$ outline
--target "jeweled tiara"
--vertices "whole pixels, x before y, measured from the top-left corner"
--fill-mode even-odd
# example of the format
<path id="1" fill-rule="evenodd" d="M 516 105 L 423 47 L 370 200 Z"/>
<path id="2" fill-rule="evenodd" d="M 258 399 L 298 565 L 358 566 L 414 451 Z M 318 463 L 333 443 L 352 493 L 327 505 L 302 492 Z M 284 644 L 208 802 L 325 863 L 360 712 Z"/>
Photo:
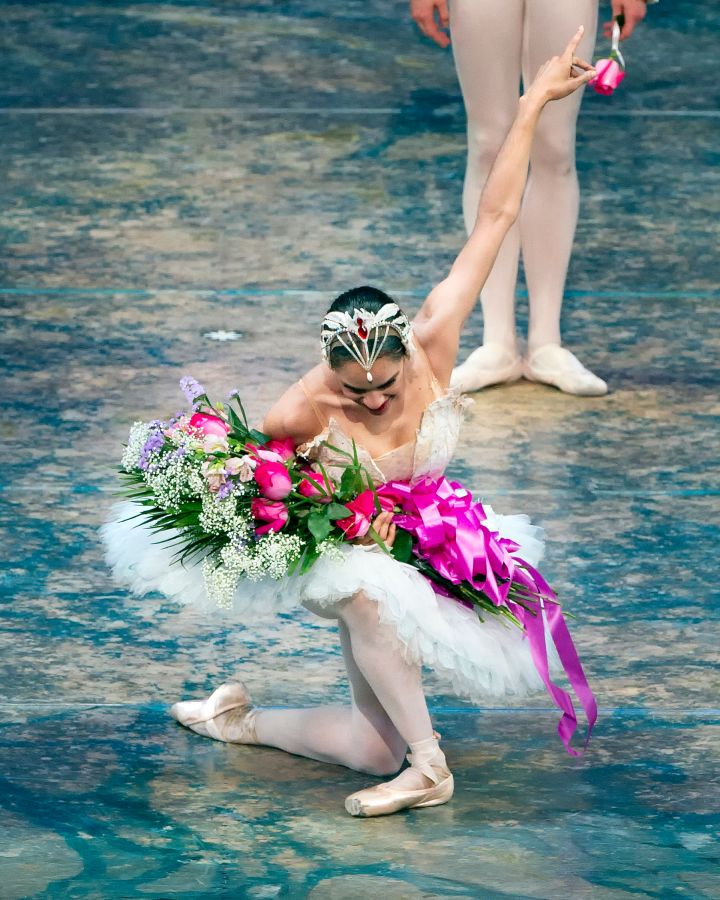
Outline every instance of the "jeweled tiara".
<path id="1" fill-rule="evenodd" d="M 390 333 L 394 332 L 407 348 L 411 326 L 408 318 L 395 303 L 389 303 L 382 306 L 377 312 L 373 313 L 361 308 L 354 308 L 352 315 L 346 312 L 332 311 L 324 318 L 321 329 L 321 346 L 323 358 L 327 361 L 332 345 L 337 342 L 345 348 L 352 357 L 366 372 L 368 383 L 373 381 L 371 370 L 377 360 Z"/>

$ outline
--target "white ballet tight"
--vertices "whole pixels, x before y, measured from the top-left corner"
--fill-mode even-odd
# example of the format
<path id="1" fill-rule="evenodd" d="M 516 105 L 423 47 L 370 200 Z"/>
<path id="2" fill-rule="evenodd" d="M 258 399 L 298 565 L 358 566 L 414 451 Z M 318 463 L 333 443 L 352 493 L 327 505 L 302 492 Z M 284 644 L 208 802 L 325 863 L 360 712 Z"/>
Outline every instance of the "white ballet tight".
<path id="1" fill-rule="evenodd" d="M 256 719 L 256 734 L 259 743 L 292 753 L 378 775 L 392 774 L 400 768 L 408 745 L 433 738 L 433 731 L 422 686 L 420 667 L 405 661 L 393 640 L 393 630 L 379 621 L 377 603 L 359 592 L 352 598 L 337 605 L 333 612 L 323 611 L 323 615 L 338 617 L 341 642 L 351 690 L 351 704 L 344 707 L 325 706 L 305 709 L 260 709 Z M 424 786 L 423 776 L 406 769 L 399 778 L 401 786 L 408 789 Z"/>
<path id="2" fill-rule="evenodd" d="M 463 212 L 468 233 L 474 225 L 480 193 L 516 112 L 520 79 L 527 85 L 544 62 L 561 51 L 580 24 L 586 28 L 577 54 L 591 62 L 597 22 L 597 0 L 450 0 L 450 18 L 454 56 L 467 114 L 468 153 L 463 195 Z M 560 310 L 579 208 L 579 191 L 575 163 L 575 131 L 582 90 L 551 104 L 543 110 L 534 139 L 530 164 L 530 175 L 519 220 L 508 233 L 481 296 L 485 343 L 500 343 L 513 352 L 516 345 L 514 304 L 519 254 L 521 249 L 530 299 L 528 344 L 530 351 L 549 343 L 560 343 Z"/>

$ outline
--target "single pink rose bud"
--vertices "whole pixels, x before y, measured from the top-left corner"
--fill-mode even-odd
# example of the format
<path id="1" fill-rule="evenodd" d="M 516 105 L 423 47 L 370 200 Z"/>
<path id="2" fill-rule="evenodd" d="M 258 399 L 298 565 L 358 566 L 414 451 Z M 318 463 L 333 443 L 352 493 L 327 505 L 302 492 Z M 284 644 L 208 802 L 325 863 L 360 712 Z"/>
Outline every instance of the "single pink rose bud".
<path id="1" fill-rule="evenodd" d="M 376 512 L 375 505 L 375 493 L 371 490 L 367 490 L 358 495 L 355 499 L 345 504 L 346 507 L 353 515 L 344 519 L 337 520 L 337 524 L 345 534 L 347 541 L 366 536 L 370 528 L 372 518 Z"/>
<path id="2" fill-rule="evenodd" d="M 302 470 L 303 479 L 298 488 L 299 493 L 306 497 L 314 498 L 324 502 L 331 502 L 334 490 L 334 486 L 331 481 L 325 479 L 322 474 L 311 470 Z"/>
<path id="3" fill-rule="evenodd" d="M 256 528 L 256 533 L 258 536 L 271 532 L 278 532 L 284 527 L 288 520 L 289 514 L 287 507 L 281 502 L 274 502 L 266 500 L 262 498 L 253 498 L 251 502 L 251 514 L 255 519 L 267 523 Z"/>
<path id="4" fill-rule="evenodd" d="M 254 477 L 263 496 L 271 500 L 281 500 L 288 496 L 292 489 L 292 481 L 286 467 L 280 462 L 262 462 L 255 468 Z"/>
<path id="5" fill-rule="evenodd" d="M 226 422 L 218 416 L 202 413 L 195 413 L 190 419 L 188 423 L 190 427 L 202 432 L 206 435 L 215 435 L 224 437 L 231 430 Z"/>
<path id="6" fill-rule="evenodd" d="M 601 59 L 595 64 L 596 74 L 587 84 L 593 86 L 596 92 L 605 96 L 611 95 L 620 84 L 625 77 L 625 73 L 617 61 L 613 59 Z"/>

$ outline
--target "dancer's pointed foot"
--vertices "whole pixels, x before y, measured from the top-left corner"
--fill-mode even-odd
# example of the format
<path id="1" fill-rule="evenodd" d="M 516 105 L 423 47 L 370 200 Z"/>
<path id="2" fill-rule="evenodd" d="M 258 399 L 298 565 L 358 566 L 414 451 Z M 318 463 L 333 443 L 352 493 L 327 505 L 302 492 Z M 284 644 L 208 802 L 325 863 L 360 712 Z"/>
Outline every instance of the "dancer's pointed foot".
<path id="1" fill-rule="evenodd" d="M 523 375 L 527 380 L 544 383 L 553 386 L 566 393 L 582 396 L 601 396 L 607 394 L 608 386 L 604 381 L 582 365 L 575 355 L 558 344 L 547 344 L 532 352 L 523 362 Z"/>
<path id="2" fill-rule="evenodd" d="M 169 713 L 182 725 L 200 734 L 222 742 L 249 744 L 256 744 L 255 719 L 257 712 L 244 685 L 236 682 L 229 682 L 218 687 L 210 696 L 203 700 L 181 701 L 174 704 Z"/>
<path id="3" fill-rule="evenodd" d="M 522 375 L 522 362 L 516 351 L 498 343 L 486 343 L 472 352 L 464 363 L 454 369 L 451 379 L 451 387 L 465 393 L 476 391 L 492 385 L 517 381 Z"/>
<path id="4" fill-rule="evenodd" d="M 447 803 L 453 795 L 454 779 L 448 768 L 444 755 L 438 744 L 438 738 L 434 737 L 411 745 L 411 753 L 407 756 L 411 766 L 390 782 L 359 791 L 346 798 L 345 807 L 350 815 L 360 817 L 373 817 L 392 814 L 404 809 L 428 807 Z"/>

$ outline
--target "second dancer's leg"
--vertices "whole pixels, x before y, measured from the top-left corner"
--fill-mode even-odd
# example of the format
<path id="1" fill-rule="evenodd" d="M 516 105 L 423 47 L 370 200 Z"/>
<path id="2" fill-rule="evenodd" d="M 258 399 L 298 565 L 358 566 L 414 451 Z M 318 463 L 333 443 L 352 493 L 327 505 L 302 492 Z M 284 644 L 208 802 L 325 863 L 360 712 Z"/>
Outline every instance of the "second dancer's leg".
<path id="1" fill-rule="evenodd" d="M 572 249 L 579 208 L 579 187 L 575 164 L 576 124 L 583 92 L 578 92 L 546 106 L 540 117 L 532 148 L 529 179 L 520 216 L 522 254 L 529 293 L 529 310 L 528 354 L 524 374 L 532 379 L 550 383 L 570 393 L 583 394 L 604 394 L 607 389 L 605 383 L 583 367 L 569 351 L 561 347 L 560 316 L 567 271 Z M 523 81 L 528 85 L 544 62 L 558 51 L 581 24 L 586 28 L 577 55 L 590 61 L 593 53 L 597 20 L 597 0 L 534 0 L 527 4 L 525 39 L 523 51 Z"/>
<path id="2" fill-rule="evenodd" d="M 450 15 L 454 57 L 467 115 L 467 164 L 463 192 L 463 211 L 468 234 L 474 225 L 482 188 L 516 114 L 520 83 L 524 0 L 451 0 Z M 466 391 L 478 390 L 491 384 L 518 379 L 521 373 L 515 334 L 515 297 L 520 241 L 519 225 L 515 224 L 506 237 L 481 294 L 484 327 L 483 343 L 453 374 L 453 386 Z"/>

